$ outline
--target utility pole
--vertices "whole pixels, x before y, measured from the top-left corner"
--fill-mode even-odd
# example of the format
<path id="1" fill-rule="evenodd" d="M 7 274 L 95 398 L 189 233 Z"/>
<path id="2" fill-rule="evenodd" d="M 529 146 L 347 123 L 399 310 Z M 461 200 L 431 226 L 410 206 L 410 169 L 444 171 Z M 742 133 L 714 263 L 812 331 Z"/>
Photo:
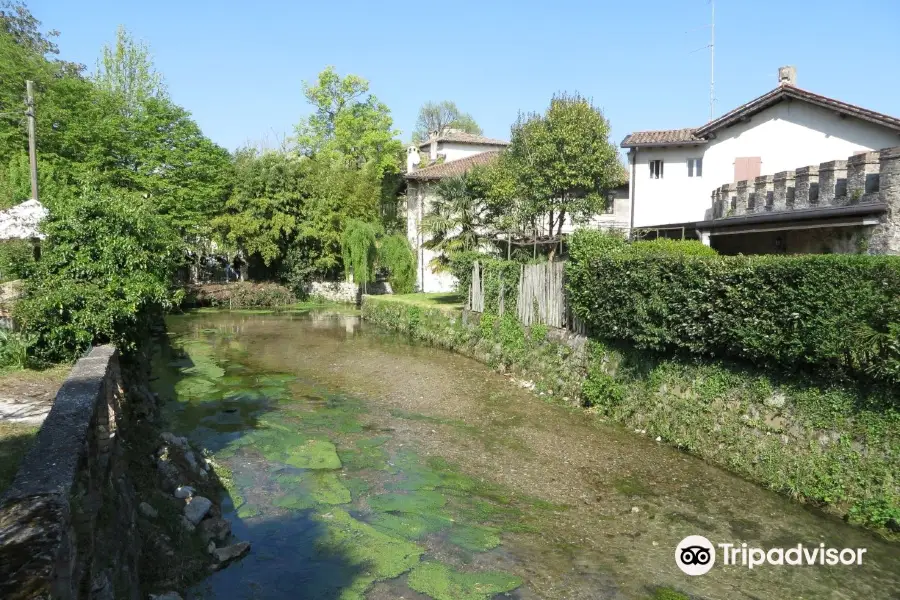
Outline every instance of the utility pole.
<path id="1" fill-rule="evenodd" d="M 34 107 L 33 84 L 32 80 L 26 80 L 26 109 L 25 113 L 28 119 L 29 157 L 30 164 L 31 190 L 32 199 L 39 200 L 38 193 L 37 163 L 36 148 L 35 117 Z"/>

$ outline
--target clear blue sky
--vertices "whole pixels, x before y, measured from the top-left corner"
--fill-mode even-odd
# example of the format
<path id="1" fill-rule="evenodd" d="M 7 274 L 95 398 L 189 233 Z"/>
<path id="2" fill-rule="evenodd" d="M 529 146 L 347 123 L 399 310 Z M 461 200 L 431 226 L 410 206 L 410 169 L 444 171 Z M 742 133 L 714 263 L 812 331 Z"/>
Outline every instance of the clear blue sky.
<path id="1" fill-rule="evenodd" d="M 554 91 L 577 91 L 594 99 L 612 123 L 612 139 L 617 145 L 629 131 L 697 126 L 707 121 L 709 109 L 709 53 L 703 48 L 709 41 L 710 6 L 706 0 L 556 0 L 552 2 L 493 0 L 440 2 L 304 1 L 156 0 L 148 3 L 123 0 L 32 0 L 27 4 L 46 28 L 59 29 L 61 56 L 93 67 L 102 45 L 112 40 L 119 23 L 149 44 L 174 100 L 190 110 L 207 135 L 229 149 L 286 133 L 309 111 L 300 86 L 328 65 L 369 79 L 372 91 L 391 108 L 396 126 L 408 140 L 419 106 L 427 100 L 452 100 L 475 117 L 487 135 L 506 138 L 518 111 L 543 111 Z M 716 5 L 716 111 L 719 115 L 774 87 L 779 65 L 795 64 L 800 87 L 900 117 L 900 0 L 717 0 Z"/>

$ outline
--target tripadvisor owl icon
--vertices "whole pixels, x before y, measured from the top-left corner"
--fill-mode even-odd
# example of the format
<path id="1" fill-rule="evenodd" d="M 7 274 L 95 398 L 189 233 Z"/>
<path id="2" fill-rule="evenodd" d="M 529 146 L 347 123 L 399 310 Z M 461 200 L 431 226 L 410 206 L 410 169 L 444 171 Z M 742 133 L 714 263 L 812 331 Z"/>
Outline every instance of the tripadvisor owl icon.
<path id="1" fill-rule="evenodd" d="M 706 573 L 712 568 L 715 563 L 715 549 L 713 545 L 707 538 L 697 535 L 692 535 L 683 539 L 678 545 L 676 549 L 675 556 L 676 563 L 683 572 L 691 576 L 702 575 Z"/>

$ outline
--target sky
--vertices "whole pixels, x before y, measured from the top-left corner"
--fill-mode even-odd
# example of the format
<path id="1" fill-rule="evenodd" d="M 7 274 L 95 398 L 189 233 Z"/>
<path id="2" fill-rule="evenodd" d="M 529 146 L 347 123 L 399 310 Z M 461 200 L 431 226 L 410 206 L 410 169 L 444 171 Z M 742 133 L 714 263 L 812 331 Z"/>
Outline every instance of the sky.
<path id="1" fill-rule="evenodd" d="M 25 0 L 45 29 L 57 29 L 61 57 L 93 67 L 103 45 L 112 42 L 119 24 L 150 45 L 157 69 L 164 75 L 172 100 L 188 109 L 210 139 L 231 150 L 249 144 L 275 147 L 309 111 L 301 86 L 331 64 L 342 74 L 355 74 L 370 80 L 371 92 L 388 105 L 404 142 L 409 140 L 420 105 L 427 101 L 451 100 L 475 118 L 488 136 L 506 139 L 519 112 L 544 111 L 555 92 L 578 92 L 592 99 L 611 122 L 611 140 L 617 145 L 631 131 L 702 126 L 710 117 L 710 6 L 709 0 L 592 0 L 379 1 L 171 0 Z M 900 0 L 716 0 L 715 7 L 715 112 L 718 116 L 775 87 L 778 66 L 795 65 L 799 87 L 894 116 L 900 116 L 900 44 Z"/>

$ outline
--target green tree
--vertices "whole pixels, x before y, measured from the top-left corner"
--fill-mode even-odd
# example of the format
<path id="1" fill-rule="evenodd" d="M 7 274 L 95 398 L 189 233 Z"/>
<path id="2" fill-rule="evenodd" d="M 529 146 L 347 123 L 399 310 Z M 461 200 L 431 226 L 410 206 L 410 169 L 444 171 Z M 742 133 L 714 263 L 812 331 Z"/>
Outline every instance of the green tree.
<path id="1" fill-rule="evenodd" d="M 381 240 L 378 249 L 378 262 L 380 266 L 388 271 L 388 280 L 395 294 L 404 294 L 411 293 L 415 290 L 417 261 L 416 255 L 406 235 L 397 233 L 385 237 Z"/>
<path id="2" fill-rule="evenodd" d="M 140 110 L 149 98 L 166 98 L 166 89 L 162 75 L 155 68 L 149 47 L 146 43 L 134 39 L 123 26 L 119 26 L 114 44 L 104 46 L 97 64 L 94 79 L 100 89 L 121 96 L 127 114 L 132 114 Z"/>
<path id="3" fill-rule="evenodd" d="M 426 140 L 432 132 L 440 132 L 447 128 L 452 128 L 473 134 L 481 135 L 483 131 L 472 116 L 467 113 L 462 113 L 454 102 L 450 101 L 433 102 L 429 101 L 422 105 L 419 111 L 415 129 L 413 133 L 413 142 L 420 142 Z"/>
<path id="4" fill-rule="evenodd" d="M 73 196 L 55 199 L 53 210 L 41 226 L 47 237 L 43 242 L 41 256 L 26 283 L 24 298 L 16 305 L 15 312 L 26 333 L 34 336 L 36 358 L 53 362 L 75 359 L 93 344 L 112 342 L 126 354 L 138 347 L 151 322 L 179 298 L 172 285 L 173 275 L 182 257 L 180 241 L 167 223 L 138 196 L 112 190 L 85 189 Z"/>
<path id="5" fill-rule="evenodd" d="M 377 241 L 378 229 L 373 224 L 351 218 L 346 224 L 341 237 L 341 248 L 345 274 L 348 279 L 360 285 L 364 285 L 375 279 L 375 266 L 377 255 Z"/>
<path id="6" fill-rule="evenodd" d="M 620 183 L 621 169 L 616 148 L 609 140 L 609 124 L 599 109 L 586 99 L 578 95 L 561 94 L 554 97 L 546 113 L 521 116 L 513 127 L 507 165 L 515 178 L 521 217 L 537 224 L 544 224 L 550 236 L 558 236 L 567 217 L 577 220 L 587 218 L 602 211 L 606 204 L 606 193 Z"/>
<path id="7" fill-rule="evenodd" d="M 447 269 L 454 254 L 481 249 L 493 239 L 496 230 L 494 224 L 495 213 L 489 199 L 490 188 L 489 183 L 491 175 L 489 170 L 483 167 L 477 167 L 464 174 L 440 181 L 436 187 L 436 198 L 431 204 L 421 224 L 421 230 L 428 238 L 423 244 L 425 248 L 435 251 L 436 255 L 430 264 L 437 271 Z"/>
<path id="8" fill-rule="evenodd" d="M 370 162 L 378 165 L 381 173 L 398 170 L 403 146 L 394 137 L 400 133 L 393 129 L 393 121 L 388 107 L 369 92 L 369 82 L 355 75 L 339 76 L 333 67 L 328 67 L 318 75 L 317 83 L 304 83 L 304 95 L 313 107 L 313 113 L 297 126 L 297 142 L 300 152 L 310 157 L 323 153 L 331 153 L 343 158 L 348 165 L 359 166 Z"/>

